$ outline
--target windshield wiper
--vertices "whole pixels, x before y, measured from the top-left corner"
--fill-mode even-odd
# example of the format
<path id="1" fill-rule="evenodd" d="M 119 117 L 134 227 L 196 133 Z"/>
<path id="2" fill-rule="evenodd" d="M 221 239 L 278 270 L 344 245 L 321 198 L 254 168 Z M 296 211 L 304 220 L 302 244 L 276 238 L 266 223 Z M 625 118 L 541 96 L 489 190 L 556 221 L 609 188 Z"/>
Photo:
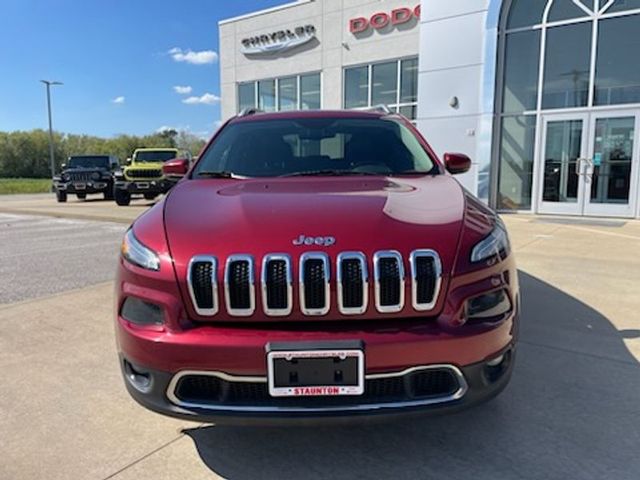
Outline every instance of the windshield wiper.
<path id="1" fill-rule="evenodd" d="M 313 176 L 347 176 L 351 175 L 356 176 L 384 176 L 388 173 L 374 172 L 359 171 L 349 170 L 317 170 L 315 171 L 308 171 L 298 172 L 282 175 L 281 177 Z"/>
<path id="2" fill-rule="evenodd" d="M 243 176 L 235 174 L 236 173 L 225 171 L 201 171 L 196 174 L 197 177 L 215 178 L 234 179 L 243 179 L 248 178 Z"/>

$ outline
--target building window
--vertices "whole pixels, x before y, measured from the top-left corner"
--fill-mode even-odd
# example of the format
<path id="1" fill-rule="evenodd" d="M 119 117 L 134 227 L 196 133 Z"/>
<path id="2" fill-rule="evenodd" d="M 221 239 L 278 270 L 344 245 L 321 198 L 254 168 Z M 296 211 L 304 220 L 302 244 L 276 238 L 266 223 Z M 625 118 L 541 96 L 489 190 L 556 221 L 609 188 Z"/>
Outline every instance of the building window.
<path id="1" fill-rule="evenodd" d="M 256 103 L 255 84 L 253 83 L 247 83 L 245 84 L 240 84 L 238 87 L 238 98 L 239 110 L 255 107 Z"/>
<path id="2" fill-rule="evenodd" d="M 266 112 L 299 110 L 300 109 L 321 109 L 321 73 L 312 73 L 303 75 L 261 80 L 254 82 L 247 82 L 238 84 L 238 111 L 248 108 L 258 108 Z"/>
<path id="3" fill-rule="evenodd" d="M 299 77 L 300 87 L 300 102 L 299 109 L 305 110 L 312 109 L 321 109 L 321 85 L 320 74 L 311 74 L 309 75 L 303 75 Z"/>
<path id="4" fill-rule="evenodd" d="M 502 209 L 530 209 L 532 204 L 532 185 L 535 151 L 536 127 L 543 113 L 561 109 L 587 112 L 594 107 L 608 105 L 640 104 L 640 65 L 630 60 L 640 47 L 640 0 L 512 0 L 506 3 L 500 27 L 501 56 L 496 111 L 500 112 L 494 131 L 496 166 L 492 194 L 492 203 Z"/>
<path id="5" fill-rule="evenodd" d="M 377 105 L 384 104 L 394 111 L 403 114 L 412 120 L 416 119 L 418 71 L 418 65 L 417 58 L 409 58 L 377 63 L 368 65 L 346 68 L 344 72 L 344 108 L 351 109 L 365 109 Z"/>
<path id="6" fill-rule="evenodd" d="M 595 97 L 594 101 L 596 105 L 606 105 L 636 103 L 640 103 L 640 64 L 637 60 L 630 61 L 629 52 L 640 52 L 640 15 L 633 15 L 604 20 L 600 22 L 598 33 L 598 47 L 595 71 Z"/>

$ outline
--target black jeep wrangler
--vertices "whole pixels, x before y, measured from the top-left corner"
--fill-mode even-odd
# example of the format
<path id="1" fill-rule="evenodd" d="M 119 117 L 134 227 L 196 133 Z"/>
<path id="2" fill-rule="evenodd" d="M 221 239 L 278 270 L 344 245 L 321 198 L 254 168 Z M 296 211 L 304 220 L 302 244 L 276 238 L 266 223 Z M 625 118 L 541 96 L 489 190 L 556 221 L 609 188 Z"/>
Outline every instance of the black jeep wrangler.
<path id="1" fill-rule="evenodd" d="M 68 162 L 62 165 L 62 172 L 53 179 L 57 202 L 66 202 L 68 194 L 74 194 L 80 199 L 85 199 L 88 194 L 102 193 L 107 200 L 113 200 L 114 173 L 119 167 L 118 157 L 106 155 L 82 155 L 69 157 Z"/>

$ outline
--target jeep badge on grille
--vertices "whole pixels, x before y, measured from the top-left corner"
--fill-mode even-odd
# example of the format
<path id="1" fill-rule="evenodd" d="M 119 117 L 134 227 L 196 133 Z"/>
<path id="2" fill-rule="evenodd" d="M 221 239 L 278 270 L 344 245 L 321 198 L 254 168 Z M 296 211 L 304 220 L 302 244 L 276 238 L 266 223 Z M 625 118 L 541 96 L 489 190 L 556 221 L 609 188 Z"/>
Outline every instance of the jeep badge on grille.
<path id="1" fill-rule="evenodd" d="M 309 246 L 311 245 L 324 246 L 328 247 L 334 245 L 336 242 L 335 238 L 331 236 L 308 237 L 302 234 L 297 238 L 292 241 L 293 245 L 298 246 Z"/>

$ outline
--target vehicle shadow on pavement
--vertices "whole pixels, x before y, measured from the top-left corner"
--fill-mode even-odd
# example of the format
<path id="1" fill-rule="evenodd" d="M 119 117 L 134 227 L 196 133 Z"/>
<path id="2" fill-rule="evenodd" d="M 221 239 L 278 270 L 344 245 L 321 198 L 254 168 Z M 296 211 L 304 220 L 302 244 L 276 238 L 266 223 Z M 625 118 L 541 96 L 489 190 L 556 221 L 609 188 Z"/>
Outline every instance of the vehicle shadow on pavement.
<path id="1" fill-rule="evenodd" d="M 453 415 L 410 418 L 384 423 L 371 423 L 334 427 L 267 428 L 210 426 L 186 430 L 203 462 L 209 469 L 226 478 L 405 478 L 489 479 L 520 478 L 637 479 L 640 471 L 640 406 L 640 364 L 624 345 L 623 338 L 638 338 L 638 330 L 618 332 L 602 314 L 552 286 L 520 271 L 523 302 L 523 318 L 515 371 L 511 383 L 501 395 L 487 404 Z"/>

